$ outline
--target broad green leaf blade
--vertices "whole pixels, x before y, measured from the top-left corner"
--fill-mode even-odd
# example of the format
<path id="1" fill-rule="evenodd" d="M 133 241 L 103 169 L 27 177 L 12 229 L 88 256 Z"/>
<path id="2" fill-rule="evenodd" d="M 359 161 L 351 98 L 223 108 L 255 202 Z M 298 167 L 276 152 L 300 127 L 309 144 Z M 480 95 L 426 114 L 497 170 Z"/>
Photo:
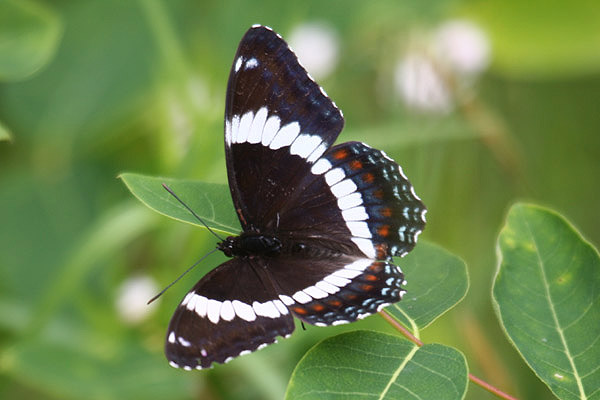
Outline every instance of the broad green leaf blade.
<path id="1" fill-rule="evenodd" d="M 467 386 L 467 366 L 463 355 L 455 349 L 439 344 L 428 344 L 420 348 L 405 339 L 383 333 L 367 331 L 355 331 L 326 339 L 309 350 L 295 368 L 286 392 L 286 399 L 300 400 L 371 399 L 375 400 L 394 399 L 427 399 L 446 400 L 464 398 Z"/>
<path id="2" fill-rule="evenodd" d="M 2 0 L 0 6 L 0 80 L 18 80 L 26 78 L 40 69 L 52 58 L 57 47 L 62 30 L 62 25 L 57 15 L 49 8 L 35 1 L 27 0 Z"/>
<path id="3" fill-rule="evenodd" d="M 466 265 L 462 260 L 436 245 L 421 241 L 407 256 L 401 259 L 395 260 L 405 274 L 407 292 L 401 301 L 384 309 L 388 313 L 406 326 L 411 328 L 414 334 L 418 334 L 418 330 L 423 329 L 444 313 L 453 307 L 465 297 L 469 284 Z"/>
<path id="4" fill-rule="evenodd" d="M 122 173 L 120 177 L 132 193 L 144 204 L 155 211 L 177 220 L 203 227 L 199 221 L 162 187 L 163 183 L 167 184 L 177 195 L 213 229 L 226 234 L 238 234 L 241 228 L 235 214 L 234 207 L 227 186 L 190 180 L 181 180 L 169 178 L 153 177 L 130 173 Z"/>
<path id="5" fill-rule="evenodd" d="M 600 399 L 600 259 L 597 251 L 561 216 L 549 210 L 532 205 L 518 204 L 511 208 L 505 225 L 500 233 L 498 246 L 500 261 L 493 289 L 493 299 L 502 324 L 509 338 L 528 364 L 560 399 Z"/>

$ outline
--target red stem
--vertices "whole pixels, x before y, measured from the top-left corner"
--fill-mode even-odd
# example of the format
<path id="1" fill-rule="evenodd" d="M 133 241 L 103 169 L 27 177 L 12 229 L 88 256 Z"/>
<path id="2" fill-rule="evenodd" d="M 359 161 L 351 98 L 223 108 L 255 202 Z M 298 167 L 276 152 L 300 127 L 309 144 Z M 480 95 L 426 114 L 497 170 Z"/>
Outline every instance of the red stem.
<path id="1" fill-rule="evenodd" d="M 416 337 L 399 322 L 389 314 L 384 311 L 379 312 L 379 316 L 380 315 L 404 336 L 409 340 L 415 344 L 420 347 L 424 344 Z M 477 377 L 469 373 L 468 377 L 470 381 L 478 385 L 484 389 L 497 396 L 506 400 L 519 400 L 503 392 L 497 388 Z"/>
<path id="2" fill-rule="evenodd" d="M 504 399 L 509 400 L 517 400 L 517 398 L 510 396 L 510 395 L 503 392 L 497 388 L 493 386 L 479 378 L 469 373 L 468 378 L 469 376 L 469 380 L 474 383 L 487 390 L 497 396 Z"/>

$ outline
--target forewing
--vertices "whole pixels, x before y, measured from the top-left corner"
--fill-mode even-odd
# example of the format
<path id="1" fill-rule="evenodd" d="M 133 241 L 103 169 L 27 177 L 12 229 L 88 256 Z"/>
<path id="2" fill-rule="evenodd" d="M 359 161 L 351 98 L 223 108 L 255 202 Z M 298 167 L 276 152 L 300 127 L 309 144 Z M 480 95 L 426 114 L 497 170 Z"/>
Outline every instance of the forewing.
<path id="1" fill-rule="evenodd" d="M 234 60 L 228 83 L 225 116 L 225 142 L 228 176 L 233 201 L 244 230 L 257 228 L 263 231 L 274 228 L 278 211 L 289 198 L 293 196 L 298 184 L 309 171 L 314 162 L 330 147 L 341 131 L 344 123 L 341 112 L 307 73 L 283 39 L 269 28 L 255 25 L 242 38 Z"/>

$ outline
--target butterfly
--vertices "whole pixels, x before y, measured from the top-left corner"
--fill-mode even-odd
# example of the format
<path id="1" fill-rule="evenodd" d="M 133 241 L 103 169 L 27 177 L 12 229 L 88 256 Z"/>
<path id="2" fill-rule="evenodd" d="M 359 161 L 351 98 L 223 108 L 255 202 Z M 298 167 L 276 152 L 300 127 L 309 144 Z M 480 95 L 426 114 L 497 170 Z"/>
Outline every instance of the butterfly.
<path id="1" fill-rule="evenodd" d="M 402 298 L 406 282 L 400 268 L 393 264 L 392 256 L 404 256 L 412 249 L 425 225 L 426 208 L 399 166 L 383 152 L 360 142 L 349 142 L 333 145 L 344 125 L 342 113 L 301 65 L 283 38 L 268 27 L 255 25 L 246 32 L 235 55 L 228 82 L 225 113 L 225 150 L 229 187 L 242 230 L 239 236 L 228 237 L 216 246 L 230 259 L 209 272 L 186 295 L 174 312 L 167 331 L 165 354 L 171 365 L 186 370 L 207 368 L 274 343 L 279 336 L 287 337 L 295 330 L 294 316 L 309 324 L 326 326 L 352 322 L 374 313 Z"/>

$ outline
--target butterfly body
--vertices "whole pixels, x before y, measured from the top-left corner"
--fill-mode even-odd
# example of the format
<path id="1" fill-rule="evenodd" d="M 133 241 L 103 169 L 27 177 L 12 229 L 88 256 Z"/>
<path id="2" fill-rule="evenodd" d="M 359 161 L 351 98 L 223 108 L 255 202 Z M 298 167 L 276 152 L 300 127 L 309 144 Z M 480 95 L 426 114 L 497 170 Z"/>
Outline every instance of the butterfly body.
<path id="1" fill-rule="evenodd" d="M 274 256 L 279 255 L 282 249 L 282 243 L 277 237 L 254 232 L 243 232 L 241 235 L 228 237 L 216 247 L 229 257 L 243 257 L 252 258 L 258 256 Z"/>
<path id="2" fill-rule="evenodd" d="M 229 77 L 225 114 L 225 151 L 230 191 L 242 228 L 241 235 L 228 237 L 216 246 L 230 259 L 207 274 L 188 293 L 175 311 L 168 329 L 165 351 L 172 366 L 188 369 L 203 369 L 274 343 L 277 336 L 289 336 L 294 330 L 294 316 L 310 324 L 325 326 L 351 322 L 377 312 L 387 305 L 399 301 L 404 293 L 404 275 L 393 262 L 393 256 L 403 256 L 412 249 L 425 224 L 426 209 L 400 167 L 384 153 L 361 142 L 349 142 L 333 145 L 344 124 L 342 113 L 305 71 L 283 39 L 268 27 L 254 26 L 242 37 Z"/>

